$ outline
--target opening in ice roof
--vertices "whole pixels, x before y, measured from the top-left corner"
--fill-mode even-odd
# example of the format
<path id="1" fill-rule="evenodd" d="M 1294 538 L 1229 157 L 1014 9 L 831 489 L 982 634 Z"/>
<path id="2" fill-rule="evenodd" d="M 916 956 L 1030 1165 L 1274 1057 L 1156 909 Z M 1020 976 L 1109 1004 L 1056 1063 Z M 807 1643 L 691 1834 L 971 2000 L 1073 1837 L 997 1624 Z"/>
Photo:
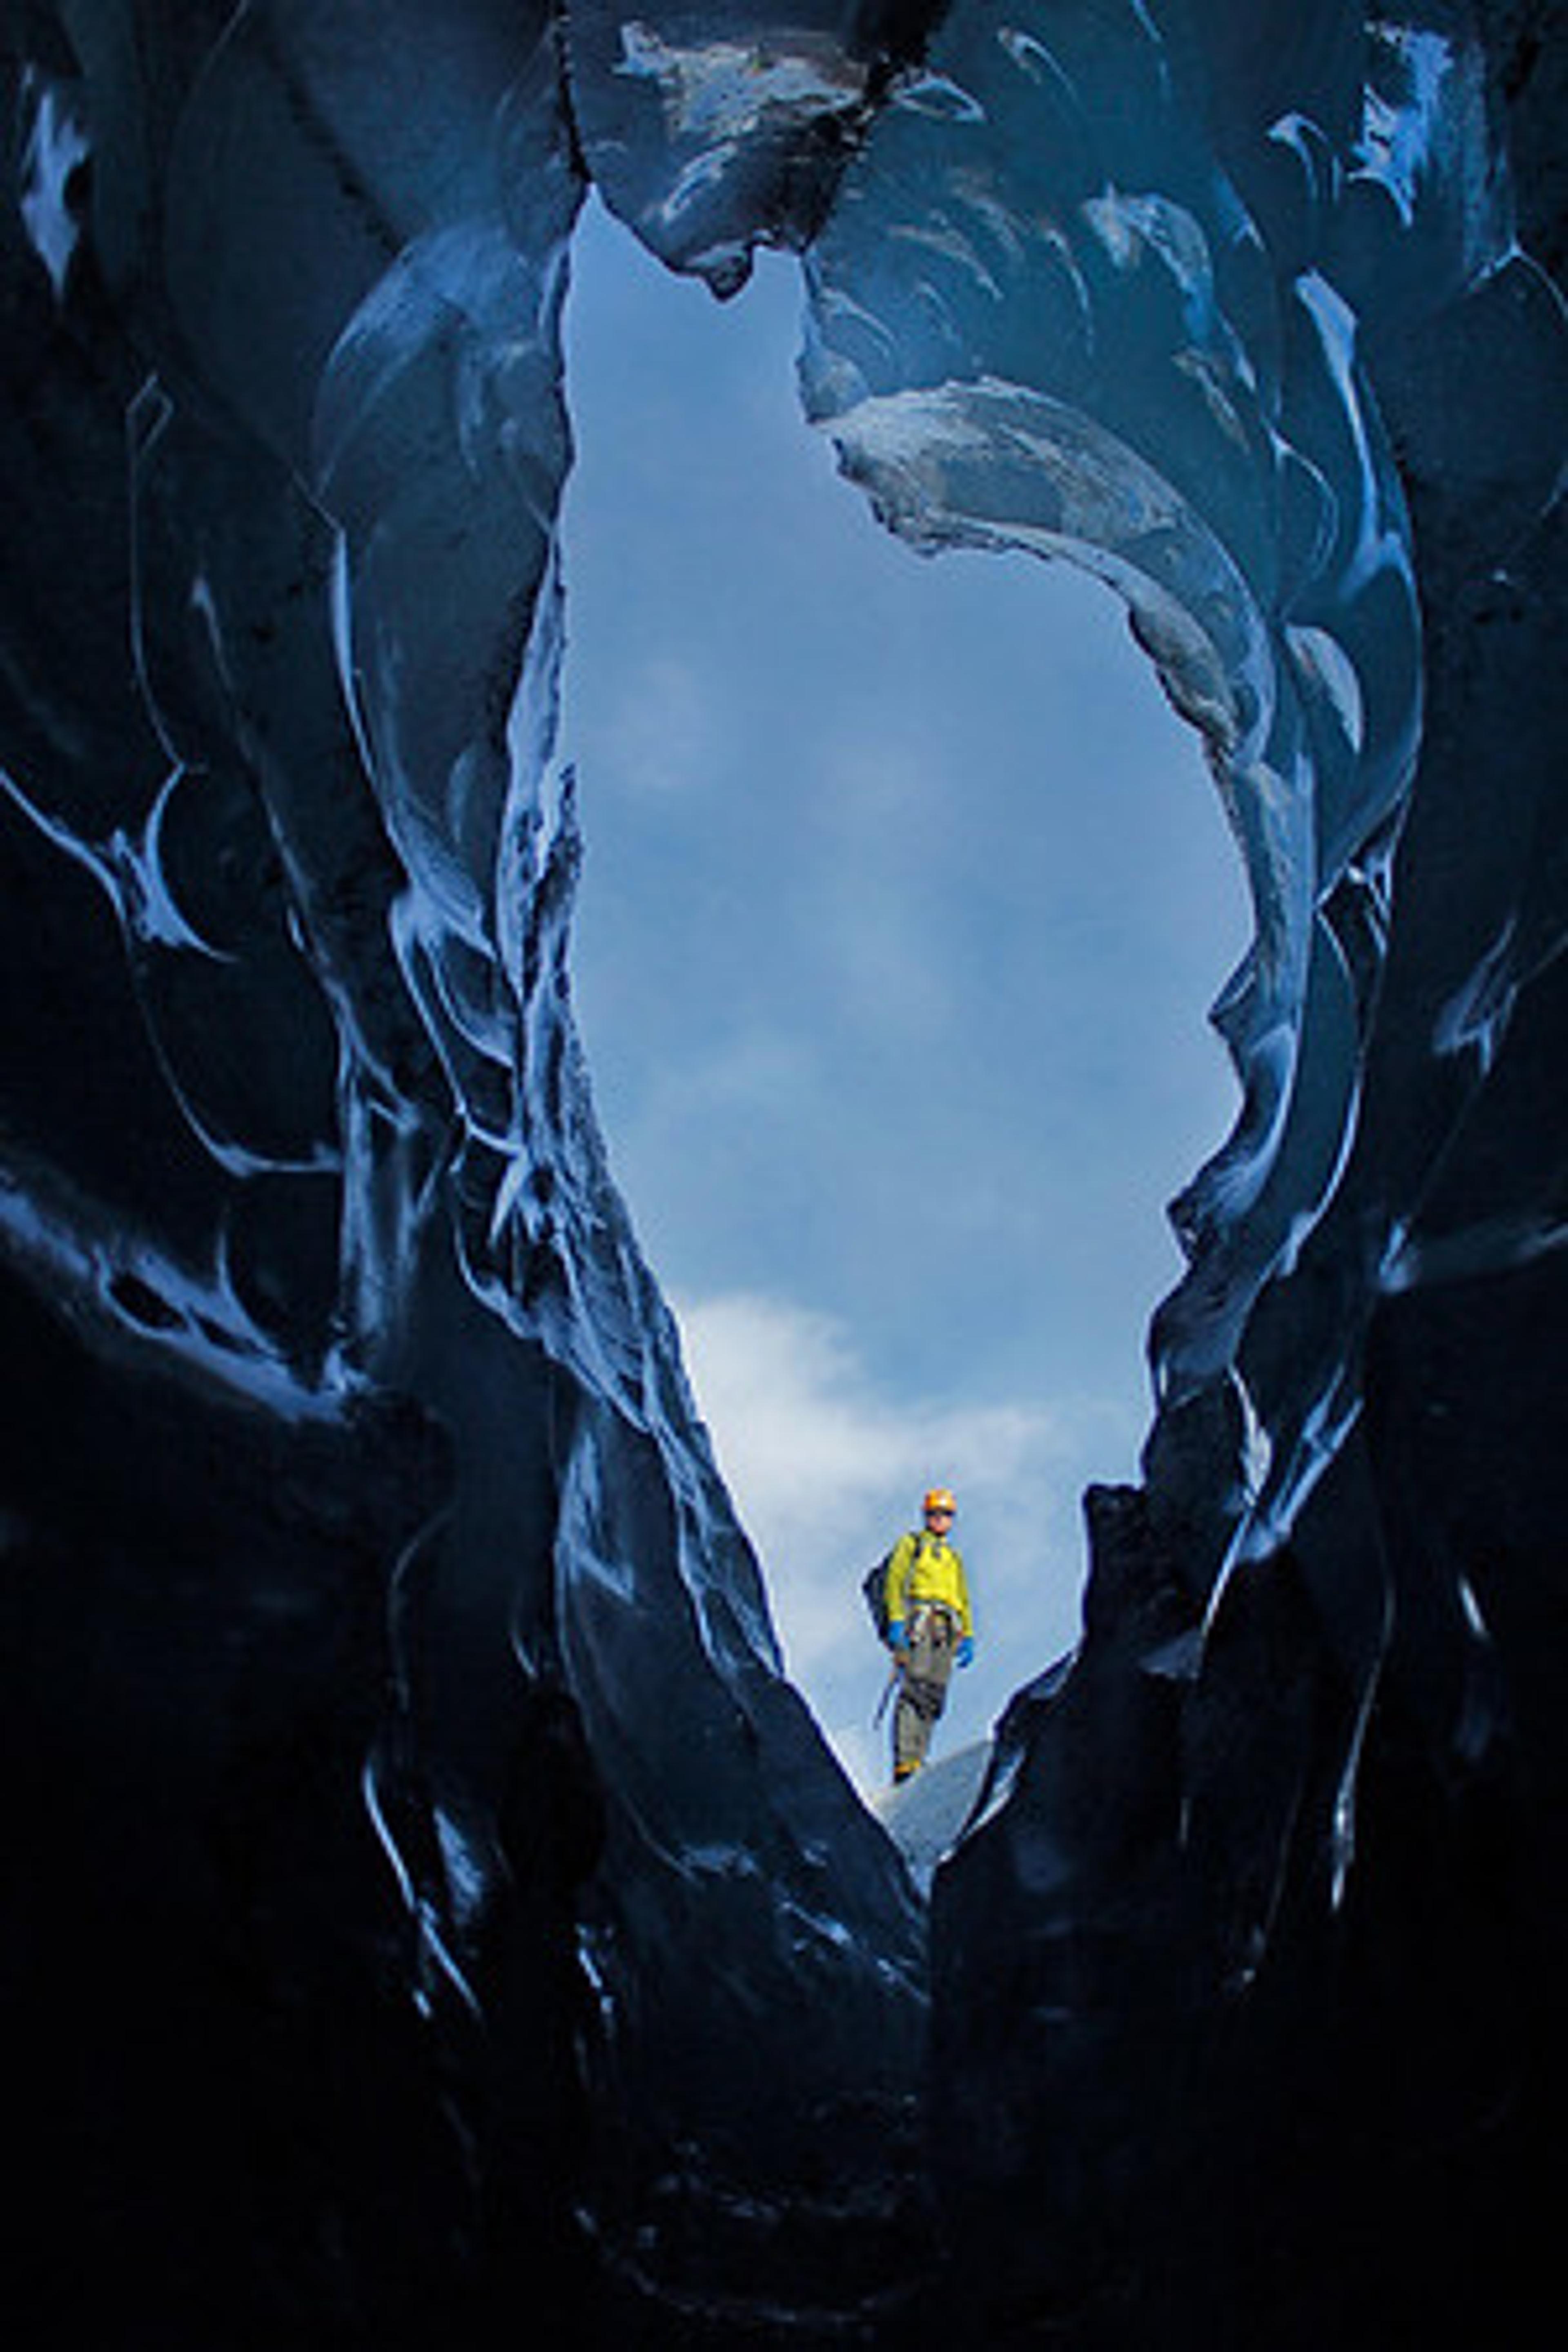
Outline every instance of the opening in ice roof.
<path id="1" fill-rule="evenodd" d="M 1237 1100 L 1227 1059 L 1202 1017 L 1250 935 L 1243 882 L 1194 735 L 1171 713 L 1110 592 L 1068 567 L 965 552 L 923 562 L 881 530 L 801 416 L 793 383 L 801 298 L 794 262 L 765 255 L 747 292 L 729 307 L 661 270 L 594 204 L 579 233 L 566 330 L 577 457 L 564 520 L 568 642 L 563 750 L 578 765 L 587 851 L 574 961 L 576 1003 L 615 1171 L 647 1254 L 678 1311 L 699 1402 L 763 1568 L 792 1673 L 861 1787 L 884 1777 L 869 1721 L 882 1672 L 856 1586 L 934 1479 L 955 1484 L 981 1620 L 981 1648 L 938 1736 L 947 1750 L 983 1734 L 1012 1689 L 1075 1639 L 1083 1559 L 1078 1496 L 1089 1479 L 1131 1477 L 1150 1413 L 1143 1343 L 1150 1313 L 1181 1272 L 1163 1207 L 1227 1132 Z"/>

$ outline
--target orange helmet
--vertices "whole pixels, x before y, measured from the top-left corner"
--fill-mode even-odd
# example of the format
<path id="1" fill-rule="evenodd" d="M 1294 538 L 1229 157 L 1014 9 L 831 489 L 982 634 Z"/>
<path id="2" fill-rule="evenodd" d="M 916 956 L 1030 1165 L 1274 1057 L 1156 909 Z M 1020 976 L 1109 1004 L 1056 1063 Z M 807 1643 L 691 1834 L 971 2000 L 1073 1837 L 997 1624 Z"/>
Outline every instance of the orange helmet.
<path id="1" fill-rule="evenodd" d="M 927 1516 L 936 1510 L 954 1515 L 956 1509 L 955 1498 L 950 1489 L 936 1487 L 927 1491 L 923 1498 L 922 1510 Z"/>

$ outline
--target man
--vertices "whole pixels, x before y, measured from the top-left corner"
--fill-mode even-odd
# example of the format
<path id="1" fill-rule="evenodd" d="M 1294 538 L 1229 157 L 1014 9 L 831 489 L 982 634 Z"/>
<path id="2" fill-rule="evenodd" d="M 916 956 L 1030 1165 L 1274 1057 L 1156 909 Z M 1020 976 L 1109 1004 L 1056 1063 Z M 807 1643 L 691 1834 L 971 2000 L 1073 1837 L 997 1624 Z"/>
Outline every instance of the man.
<path id="1" fill-rule="evenodd" d="M 952 1669 L 968 1665 L 973 1654 L 973 1612 L 963 1559 L 950 1536 L 957 1505 L 950 1489 L 933 1487 L 922 1499 L 923 1528 L 901 1536 L 890 1555 L 885 1589 L 889 1643 L 899 1676 L 899 1693 L 892 1725 L 894 1783 L 908 1780 L 924 1762 L 934 1725 L 943 1712 Z"/>

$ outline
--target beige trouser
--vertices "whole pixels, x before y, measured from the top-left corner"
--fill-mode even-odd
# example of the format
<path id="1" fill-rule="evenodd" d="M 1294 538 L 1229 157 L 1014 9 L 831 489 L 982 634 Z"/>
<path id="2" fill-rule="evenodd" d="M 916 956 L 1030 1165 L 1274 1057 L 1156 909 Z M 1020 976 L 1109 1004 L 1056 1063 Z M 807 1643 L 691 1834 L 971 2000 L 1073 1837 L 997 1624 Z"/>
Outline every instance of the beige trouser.
<path id="1" fill-rule="evenodd" d="M 908 1622 L 909 1646 L 899 1659 L 900 1685 L 892 1727 L 894 1775 L 902 1776 L 924 1762 L 933 1728 L 943 1711 L 960 1633 L 958 1622 L 946 1609 L 923 1602 L 914 1609 Z"/>

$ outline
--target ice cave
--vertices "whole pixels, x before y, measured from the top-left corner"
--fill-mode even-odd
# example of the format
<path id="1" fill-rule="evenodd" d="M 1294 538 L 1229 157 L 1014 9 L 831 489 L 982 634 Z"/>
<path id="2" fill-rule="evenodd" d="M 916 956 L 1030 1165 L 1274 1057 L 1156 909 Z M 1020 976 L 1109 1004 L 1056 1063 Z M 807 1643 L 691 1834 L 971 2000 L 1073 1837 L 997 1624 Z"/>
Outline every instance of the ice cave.
<path id="1" fill-rule="evenodd" d="M 0 816 L 5 894 L 4 1722 L 9 1761 L 7 2330 L 29 2352 L 492 2352 L 492 2347 L 1060 2347 L 1077 2352 L 1317 2352 L 1555 2340 L 1568 1963 L 1568 1548 L 1548 1477 L 1564 1454 L 1562 757 L 1565 15 L 1546 0 L 5 0 Z M 578 811 L 555 752 L 572 408 L 560 331 L 574 229 L 589 189 L 664 267 L 735 296 L 762 247 L 795 257 L 810 310 L 801 397 L 857 496 L 916 551 L 1002 547 L 1087 567 L 1116 591 L 1170 701 L 1201 737 L 1250 895 L 1253 939 L 1214 1009 L 1242 1108 L 1173 1206 L 1186 1271 L 1149 1312 L 1156 1402 L 1137 1485 L 1090 1487 L 1082 1637 L 1010 1700 L 988 1780 L 926 1894 L 838 1769 L 781 1664 L 759 1569 L 692 1405 L 675 1325 L 610 1180 L 570 1000 Z"/>

